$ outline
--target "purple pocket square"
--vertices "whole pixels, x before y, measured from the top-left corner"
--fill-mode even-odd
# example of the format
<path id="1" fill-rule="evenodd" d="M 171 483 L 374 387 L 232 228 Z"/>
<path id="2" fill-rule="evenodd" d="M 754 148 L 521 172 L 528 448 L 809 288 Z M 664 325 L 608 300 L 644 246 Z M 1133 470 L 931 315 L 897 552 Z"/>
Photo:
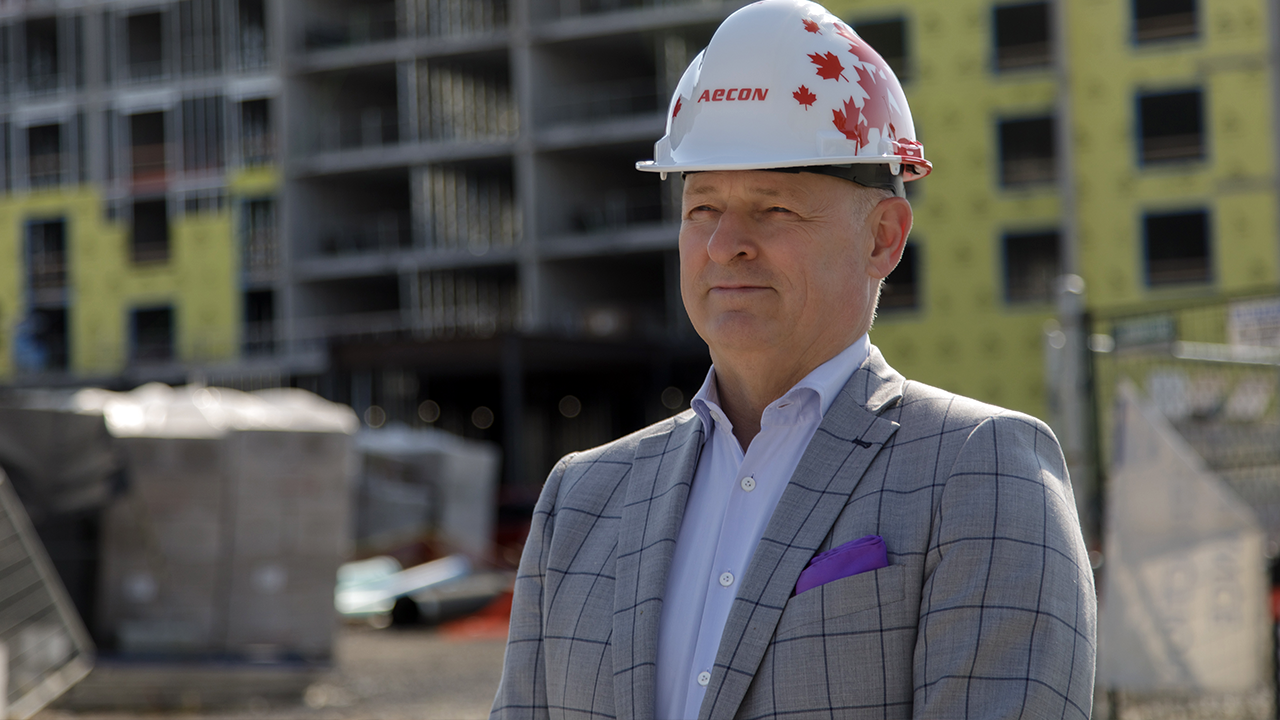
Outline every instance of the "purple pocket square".
<path id="1" fill-rule="evenodd" d="M 884 540 L 879 535 L 870 535 L 844 544 L 815 556 L 799 576 L 795 590 L 797 595 L 813 588 L 839 579 L 882 568 L 888 567 L 887 552 Z"/>

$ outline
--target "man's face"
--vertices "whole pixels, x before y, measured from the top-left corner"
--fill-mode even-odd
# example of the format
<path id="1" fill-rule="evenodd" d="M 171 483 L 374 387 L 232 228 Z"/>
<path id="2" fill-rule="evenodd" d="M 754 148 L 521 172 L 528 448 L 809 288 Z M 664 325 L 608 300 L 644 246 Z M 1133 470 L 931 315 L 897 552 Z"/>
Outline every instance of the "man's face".
<path id="1" fill-rule="evenodd" d="M 864 208 L 870 203 L 859 201 L 860 188 L 845 180 L 817 174 L 758 171 L 701 172 L 688 176 L 684 186 L 680 239 L 681 287 L 684 304 L 695 328 L 715 355 L 726 352 L 765 353 L 783 351 L 821 362 L 839 352 L 869 328 L 879 281 L 888 270 L 869 261 L 873 243 Z"/>

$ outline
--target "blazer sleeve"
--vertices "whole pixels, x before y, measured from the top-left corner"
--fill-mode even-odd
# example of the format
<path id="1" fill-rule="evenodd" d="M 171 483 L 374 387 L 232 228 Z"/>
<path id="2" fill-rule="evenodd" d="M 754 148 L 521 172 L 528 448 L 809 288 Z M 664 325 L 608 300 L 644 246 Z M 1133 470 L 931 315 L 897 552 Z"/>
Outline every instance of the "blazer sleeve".
<path id="1" fill-rule="evenodd" d="M 530 532 L 523 550 L 515 584 L 508 639 L 504 659 L 503 673 L 490 715 L 491 720 L 537 720 L 549 717 L 546 682 L 543 625 L 544 591 L 546 582 L 547 560 L 554 529 L 557 499 L 561 482 L 571 456 L 567 456 L 556 465 L 545 484 L 533 514 Z"/>
<path id="2" fill-rule="evenodd" d="M 914 662 L 914 713 L 916 718 L 1088 718 L 1091 711 L 1095 661 L 1096 597 L 1091 570 L 1061 449 L 1048 427 L 1029 416 L 1013 414 L 987 418 L 974 429 L 957 456 L 937 505 L 927 557 Z"/>

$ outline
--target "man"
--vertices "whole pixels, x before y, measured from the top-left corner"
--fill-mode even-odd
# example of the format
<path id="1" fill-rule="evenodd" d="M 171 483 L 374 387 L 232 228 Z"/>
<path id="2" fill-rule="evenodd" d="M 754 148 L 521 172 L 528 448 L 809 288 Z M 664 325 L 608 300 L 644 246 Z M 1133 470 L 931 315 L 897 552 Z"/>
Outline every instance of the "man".
<path id="1" fill-rule="evenodd" d="M 563 458 L 545 484 L 519 571 L 504 671 L 493 718 L 1032 718 L 1088 717 L 1091 709 L 1096 609 L 1092 577 L 1061 452 L 1049 429 L 1035 419 L 904 380 L 867 340 L 881 283 L 899 261 L 913 218 L 901 184 L 930 172 L 899 85 L 882 60 L 839 20 L 805 0 L 762 0 L 730 16 L 679 82 L 666 132 L 644 170 L 685 173 L 680 249 L 682 295 L 690 318 L 711 351 L 713 366 L 689 411 L 609 444 Z"/>

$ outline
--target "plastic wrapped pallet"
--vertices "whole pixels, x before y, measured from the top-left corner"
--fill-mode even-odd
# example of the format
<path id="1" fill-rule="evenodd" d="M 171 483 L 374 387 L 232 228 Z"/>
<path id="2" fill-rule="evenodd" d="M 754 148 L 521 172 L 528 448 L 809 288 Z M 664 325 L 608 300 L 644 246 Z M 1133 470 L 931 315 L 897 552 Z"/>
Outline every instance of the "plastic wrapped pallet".
<path id="1" fill-rule="evenodd" d="M 324 661 L 329 658 L 335 621 L 332 600 L 336 569 L 350 548 L 350 488 L 355 469 L 350 437 L 359 424 L 352 410 L 298 390 L 268 390 L 249 394 L 226 389 L 148 385 L 129 393 L 84 390 L 75 397 L 80 412 L 101 412 L 125 453 L 130 479 L 128 496 L 111 508 L 104 523 L 101 613 L 101 627 L 113 630 L 122 654 Z"/>

